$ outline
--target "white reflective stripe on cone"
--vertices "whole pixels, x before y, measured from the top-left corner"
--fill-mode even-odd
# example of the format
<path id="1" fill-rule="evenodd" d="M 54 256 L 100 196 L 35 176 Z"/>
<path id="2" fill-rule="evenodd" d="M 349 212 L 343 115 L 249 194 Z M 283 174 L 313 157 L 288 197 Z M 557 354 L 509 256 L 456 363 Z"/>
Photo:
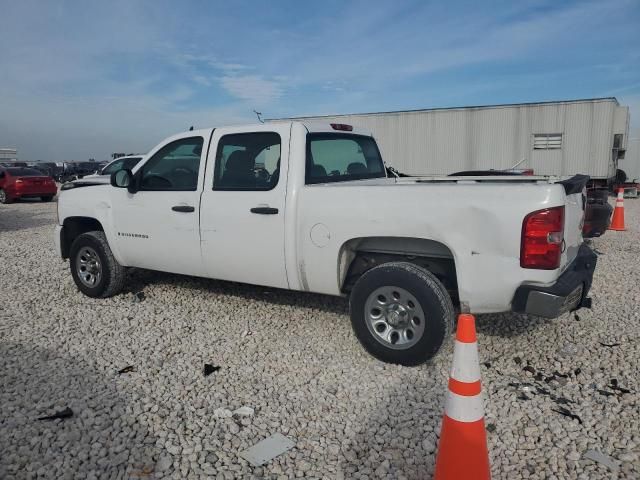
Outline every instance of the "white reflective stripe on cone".
<path id="1" fill-rule="evenodd" d="M 476 342 L 470 343 L 466 343 L 456 340 L 454 350 L 453 364 L 450 377 L 459 381 L 468 383 L 475 382 L 480 380 L 480 371 L 477 344 Z"/>
<path id="2" fill-rule="evenodd" d="M 470 396 L 464 396 L 458 395 L 448 390 L 445 409 L 445 414 L 450 418 L 462 422 L 474 422 L 483 418 L 484 414 L 482 398 L 481 394 Z"/>

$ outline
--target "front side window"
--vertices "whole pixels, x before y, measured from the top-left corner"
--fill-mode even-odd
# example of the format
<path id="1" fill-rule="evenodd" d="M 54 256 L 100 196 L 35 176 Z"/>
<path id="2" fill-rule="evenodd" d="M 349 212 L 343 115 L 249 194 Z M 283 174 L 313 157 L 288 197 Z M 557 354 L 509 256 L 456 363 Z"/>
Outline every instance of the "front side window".
<path id="1" fill-rule="evenodd" d="M 106 166 L 102 171 L 102 175 L 109 175 L 119 170 L 124 169 L 133 169 L 141 159 L 141 157 L 132 157 L 126 158 L 119 159 Z"/>
<path id="2" fill-rule="evenodd" d="M 321 133 L 307 134 L 307 143 L 305 184 L 313 184 L 386 177 L 384 165 L 377 146 L 372 137 L 346 134 Z"/>
<path id="3" fill-rule="evenodd" d="M 139 173 L 140 183 L 140 190 L 161 191 L 193 191 L 197 190 L 198 175 L 203 143 L 203 137 L 191 137 L 174 141 L 164 146 L 145 163 Z"/>
<path id="4" fill-rule="evenodd" d="M 217 148 L 213 190 L 233 190 L 260 191 L 271 190 L 277 185 L 280 173 L 281 138 L 276 132 L 257 132 L 253 133 L 232 134 L 221 137 Z"/>

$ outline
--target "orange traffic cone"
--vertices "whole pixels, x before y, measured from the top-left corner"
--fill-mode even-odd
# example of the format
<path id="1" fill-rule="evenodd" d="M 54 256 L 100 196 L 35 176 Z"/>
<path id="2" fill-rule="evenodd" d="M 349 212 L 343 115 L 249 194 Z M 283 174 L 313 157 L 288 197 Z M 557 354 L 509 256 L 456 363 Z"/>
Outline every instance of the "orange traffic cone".
<path id="1" fill-rule="evenodd" d="M 624 212 L 624 204 L 623 199 L 624 189 L 619 187 L 618 191 L 615 207 L 610 226 L 609 225 L 609 230 L 621 231 L 625 231 Z"/>
<path id="2" fill-rule="evenodd" d="M 458 318 L 458 322 L 454 352 L 453 364 L 449 380 L 446 402 L 435 468 L 435 480 L 452 480 L 456 479 L 475 480 L 483 480 L 490 479 L 490 470 L 485 428 L 479 364 L 474 315 L 462 314 Z"/>

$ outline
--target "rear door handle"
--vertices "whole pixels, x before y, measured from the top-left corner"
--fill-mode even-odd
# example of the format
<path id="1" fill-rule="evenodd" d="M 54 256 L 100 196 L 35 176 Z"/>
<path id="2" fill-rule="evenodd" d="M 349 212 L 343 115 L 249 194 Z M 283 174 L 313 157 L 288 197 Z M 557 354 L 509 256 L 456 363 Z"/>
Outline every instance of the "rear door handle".
<path id="1" fill-rule="evenodd" d="M 278 214 L 279 210 L 277 208 L 267 207 L 255 207 L 250 209 L 251 213 L 267 215 L 271 215 Z"/>
<path id="2" fill-rule="evenodd" d="M 194 212 L 195 210 L 194 206 L 178 205 L 172 207 L 172 210 L 178 212 L 183 212 L 187 213 Z"/>

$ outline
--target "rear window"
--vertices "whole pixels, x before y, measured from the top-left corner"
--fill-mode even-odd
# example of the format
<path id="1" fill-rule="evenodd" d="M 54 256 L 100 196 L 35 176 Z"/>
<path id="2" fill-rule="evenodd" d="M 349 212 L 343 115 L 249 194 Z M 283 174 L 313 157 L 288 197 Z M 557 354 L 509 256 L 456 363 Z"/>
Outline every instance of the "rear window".
<path id="1" fill-rule="evenodd" d="M 313 184 L 386 177 L 384 166 L 378 147 L 372 137 L 347 134 L 321 133 L 307 134 L 306 170 L 305 179 L 305 184 Z"/>
<path id="2" fill-rule="evenodd" d="M 35 169 L 29 168 L 7 168 L 6 170 L 8 171 L 11 176 L 41 176 L 44 174 L 43 173 Z"/>

